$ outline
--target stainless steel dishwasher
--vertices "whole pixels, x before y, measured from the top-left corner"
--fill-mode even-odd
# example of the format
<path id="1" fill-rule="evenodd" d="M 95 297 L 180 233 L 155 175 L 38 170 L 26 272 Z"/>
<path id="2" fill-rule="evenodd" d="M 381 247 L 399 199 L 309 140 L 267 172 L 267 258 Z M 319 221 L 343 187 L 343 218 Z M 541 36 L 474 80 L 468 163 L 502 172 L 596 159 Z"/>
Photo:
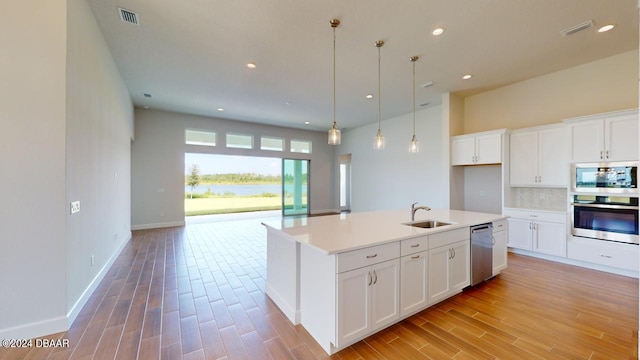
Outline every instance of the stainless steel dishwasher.
<path id="1" fill-rule="evenodd" d="M 471 285 L 474 286 L 492 277 L 493 275 L 493 223 L 487 223 L 470 227 L 471 237 Z"/>

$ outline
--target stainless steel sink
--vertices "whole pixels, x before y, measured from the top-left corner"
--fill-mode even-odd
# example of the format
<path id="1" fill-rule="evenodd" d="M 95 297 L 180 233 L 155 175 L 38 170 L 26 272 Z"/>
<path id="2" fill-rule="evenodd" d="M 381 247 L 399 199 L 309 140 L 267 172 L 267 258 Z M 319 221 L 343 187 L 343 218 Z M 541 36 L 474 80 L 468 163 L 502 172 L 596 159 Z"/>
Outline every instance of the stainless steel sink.
<path id="1" fill-rule="evenodd" d="M 408 223 L 403 223 L 403 225 L 412 226 L 412 227 L 429 228 L 434 228 L 442 226 L 451 225 L 451 223 L 442 222 L 433 220 L 427 220 L 423 221 L 420 221 Z"/>

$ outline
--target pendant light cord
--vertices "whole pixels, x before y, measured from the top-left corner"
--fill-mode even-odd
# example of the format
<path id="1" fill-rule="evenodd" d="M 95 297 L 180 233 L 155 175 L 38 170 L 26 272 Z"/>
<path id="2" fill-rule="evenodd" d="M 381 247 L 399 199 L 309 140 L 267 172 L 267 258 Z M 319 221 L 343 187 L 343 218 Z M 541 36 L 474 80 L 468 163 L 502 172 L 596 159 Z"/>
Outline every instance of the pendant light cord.
<path id="1" fill-rule="evenodd" d="M 333 27 L 333 128 L 337 127 L 336 126 L 336 29 L 334 25 Z"/>
<path id="2" fill-rule="evenodd" d="M 379 45 L 378 48 L 378 120 L 379 126 L 378 130 L 380 131 L 381 125 L 381 79 L 380 81 L 381 75 L 381 46 L 383 45 Z"/>
<path id="3" fill-rule="evenodd" d="M 415 102 L 416 104 L 415 97 L 415 87 L 416 89 L 415 82 L 415 61 L 413 61 L 413 84 L 412 88 L 413 94 L 413 134 L 415 137 Z"/>

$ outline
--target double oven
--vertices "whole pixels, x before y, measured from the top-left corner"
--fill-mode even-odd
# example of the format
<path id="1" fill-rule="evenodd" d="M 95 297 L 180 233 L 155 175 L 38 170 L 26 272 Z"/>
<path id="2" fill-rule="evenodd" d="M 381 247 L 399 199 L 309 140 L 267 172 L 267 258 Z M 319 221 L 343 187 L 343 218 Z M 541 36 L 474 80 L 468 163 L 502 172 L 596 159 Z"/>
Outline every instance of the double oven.
<path id="1" fill-rule="evenodd" d="M 571 173 L 571 191 L 570 195 L 571 227 L 572 235 L 602 240 L 638 244 L 639 240 L 638 231 L 638 197 L 637 174 L 638 162 L 618 162 L 616 163 L 598 163 L 572 164 Z"/>

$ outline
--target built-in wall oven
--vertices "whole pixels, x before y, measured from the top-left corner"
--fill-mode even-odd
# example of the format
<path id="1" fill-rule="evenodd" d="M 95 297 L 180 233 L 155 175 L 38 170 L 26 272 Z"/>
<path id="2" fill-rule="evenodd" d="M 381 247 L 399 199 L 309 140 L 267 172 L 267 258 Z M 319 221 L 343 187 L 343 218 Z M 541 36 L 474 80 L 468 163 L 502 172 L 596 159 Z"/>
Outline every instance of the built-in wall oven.
<path id="1" fill-rule="evenodd" d="M 637 162 L 625 162 L 623 163 L 607 163 L 573 164 L 571 169 L 572 183 L 570 205 L 572 227 L 571 231 L 572 235 L 610 241 L 639 244 L 638 229 L 638 209 Z"/>

